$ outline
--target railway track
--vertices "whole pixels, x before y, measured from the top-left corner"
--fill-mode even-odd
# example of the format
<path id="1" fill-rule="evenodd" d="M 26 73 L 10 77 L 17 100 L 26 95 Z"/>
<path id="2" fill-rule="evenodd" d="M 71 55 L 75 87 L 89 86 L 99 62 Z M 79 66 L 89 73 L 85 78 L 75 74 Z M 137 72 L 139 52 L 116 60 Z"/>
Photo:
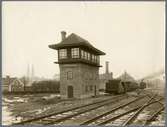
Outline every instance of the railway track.
<path id="1" fill-rule="evenodd" d="M 135 125 L 140 125 L 138 124 L 143 125 L 148 125 L 156 119 L 153 118 L 155 118 L 159 115 L 161 111 L 164 111 L 165 107 L 163 103 L 163 105 L 160 103 L 155 103 L 149 106 L 144 108 L 144 110 L 140 112 L 140 113 L 137 117 L 132 124 Z"/>
<path id="2" fill-rule="evenodd" d="M 162 98 L 158 99 L 158 100 L 154 98 L 156 96 L 152 96 L 149 100 L 142 105 L 140 105 L 131 109 L 125 111 L 117 115 L 111 117 L 97 124 L 98 125 L 117 125 L 121 126 L 120 125 L 124 126 L 129 125 L 142 125 L 140 124 L 135 124 L 133 123 L 137 118 L 138 115 L 141 114 L 142 111 L 147 107 L 151 105 L 156 104 L 156 103 L 161 104 L 162 108 L 156 112 L 151 116 L 147 119 L 144 125 L 148 125 L 155 116 L 159 114 L 157 113 L 160 113 L 164 108 L 164 104 L 163 107 L 160 101 L 161 99 L 162 101 Z"/>
<path id="3" fill-rule="evenodd" d="M 46 120 L 47 122 L 46 118 L 50 118 L 51 119 L 53 120 L 54 118 L 52 119 L 52 117 L 65 113 L 70 112 L 75 110 L 80 109 L 91 106 L 96 105 L 101 105 L 102 107 L 103 103 L 107 104 L 112 102 L 112 101 L 126 98 L 126 96 L 124 95 L 117 95 L 119 96 L 112 97 L 108 99 L 106 99 L 92 103 L 87 104 L 79 106 L 77 106 L 65 109 L 65 110 L 60 111 L 46 115 L 37 117 L 30 119 L 22 121 L 17 123 L 13 123 L 12 125 L 22 125 L 27 124 L 31 123 L 30 124 L 34 122 L 39 122 L 43 123 L 40 121 L 45 121 L 44 123 L 46 124 Z"/>
<path id="4" fill-rule="evenodd" d="M 134 114 L 127 119 L 123 124 L 123 126 L 129 125 L 133 123 L 141 112 L 147 107 L 151 105 L 152 104 L 157 103 L 161 103 L 159 101 L 162 99 L 156 100 L 154 99 L 156 95 L 155 95 L 152 97 L 144 104 L 135 112 L 134 113 Z M 155 101 L 152 101 L 153 100 Z"/>
<path id="5" fill-rule="evenodd" d="M 148 125 L 153 121 L 154 121 L 157 116 L 165 109 L 165 106 L 162 106 L 161 108 L 154 113 L 149 117 L 147 118 L 144 124 L 144 125 Z"/>
<path id="6" fill-rule="evenodd" d="M 120 118 L 121 117 L 137 110 L 141 107 L 139 106 L 136 107 L 136 105 L 140 102 L 141 104 L 142 100 L 144 103 L 144 100 L 141 99 L 137 100 L 136 98 L 136 100 L 125 103 L 118 106 L 106 112 L 95 117 L 80 124 L 81 125 L 90 125 L 88 124 L 93 125 L 91 124 L 96 125 L 104 125 L 110 122 Z M 134 105 L 133 107 L 135 108 L 131 108 L 130 105 Z M 147 96 L 147 94 L 145 97 L 150 97 L 150 95 Z M 144 99 L 144 97 L 142 98 Z"/>
<path id="7" fill-rule="evenodd" d="M 161 105 L 162 109 L 158 111 L 148 118 L 144 124 L 144 125 L 148 125 L 162 110 L 164 110 L 163 106 L 164 106 L 162 102 L 159 102 L 163 99 L 161 98 L 157 99 L 157 97 L 155 100 L 156 95 L 150 95 L 148 94 L 146 95 L 131 99 L 127 102 L 120 102 L 119 106 L 117 103 L 119 103 L 118 100 L 125 100 L 126 96 L 125 95 L 121 95 L 108 99 L 96 102 L 71 108 L 44 116 L 35 118 L 17 123 L 13 124 L 16 125 L 21 125 L 28 124 L 33 125 L 31 124 L 44 125 L 64 125 L 67 120 L 67 125 L 69 125 L 68 121 L 72 121 L 76 119 L 82 119 L 78 122 L 74 123 L 74 125 L 93 125 L 106 125 L 123 117 L 128 116 L 128 119 L 126 118 L 125 122 L 121 122 L 123 126 L 132 124 L 139 114 L 147 107 L 153 104 L 157 103 Z M 103 108 L 108 106 L 109 107 L 110 107 L 108 111 L 104 112 Z M 96 114 L 89 118 L 87 115 L 90 115 L 92 112 Z M 86 117 L 88 119 L 84 120 L 83 121 L 82 117 Z M 102 113 L 97 115 L 97 111 L 99 113 L 100 111 L 104 113 Z M 111 105 L 113 105 L 116 104 L 116 106 L 111 108 Z M 144 102 L 144 105 L 140 105 L 143 104 Z M 138 105 L 137 107 L 135 106 Z"/>
<path id="8" fill-rule="evenodd" d="M 103 107 L 104 106 L 108 106 L 105 104 L 101 104 L 103 105 L 93 107 L 91 108 L 85 109 L 87 110 L 82 110 L 82 109 L 77 112 L 76 112 L 72 114 L 61 118 L 53 121 L 54 122 L 49 123 L 49 125 L 52 124 L 59 123 L 57 122 L 62 122 L 66 120 L 69 120 L 71 118 L 75 119 L 73 118 L 76 117 L 80 115 L 85 115 L 85 113 L 89 113 L 88 114 L 92 111 L 94 111 L 98 112 L 97 109 Z M 117 109 L 129 104 L 139 100 L 143 98 L 144 97 L 140 97 L 136 99 L 134 99 L 131 101 L 118 107 L 113 109 L 113 110 L 117 110 Z M 114 100 L 106 104 L 112 104 L 116 103 L 117 99 L 115 100 Z"/>
<path id="9" fill-rule="evenodd" d="M 119 110 L 120 109 L 133 103 L 143 98 L 138 98 L 136 99 L 131 101 L 127 103 L 119 105 L 119 106 L 112 109 L 106 112 L 91 119 L 86 121 L 79 125 L 87 125 L 93 122 L 94 122 L 99 119 L 104 117 L 105 116 L 106 116 L 114 112 L 115 111 Z"/>

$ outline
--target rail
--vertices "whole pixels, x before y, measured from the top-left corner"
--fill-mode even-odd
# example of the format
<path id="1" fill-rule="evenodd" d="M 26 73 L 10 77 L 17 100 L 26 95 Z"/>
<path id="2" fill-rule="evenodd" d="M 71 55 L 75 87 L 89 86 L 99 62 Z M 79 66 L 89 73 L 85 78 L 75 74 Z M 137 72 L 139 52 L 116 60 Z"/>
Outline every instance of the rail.
<path id="1" fill-rule="evenodd" d="M 108 102 L 100 105 L 98 105 L 94 107 L 84 110 L 81 111 L 67 116 L 61 118 L 53 121 L 47 124 L 44 125 L 47 125 L 53 124 L 64 121 L 70 118 L 80 115 L 89 111 L 94 110 L 101 107 L 112 103 L 116 101 L 114 100 L 112 100 Z"/>
<path id="2" fill-rule="evenodd" d="M 141 111 L 143 111 L 145 107 L 149 106 L 151 104 L 159 102 L 161 99 L 162 101 L 162 98 L 158 100 L 152 102 L 153 99 L 154 101 L 154 97 L 158 95 L 154 95 L 153 97 L 140 108 L 125 122 L 124 122 L 122 126 L 125 126 L 130 124 L 134 121 Z"/>
<path id="3" fill-rule="evenodd" d="M 151 122 L 155 119 L 153 118 L 156 118 L 159 113 L 165 109 L 165 106 L 162 106 L 161 108 L 148 118 L 144 124 L 145 125 L 151 124 L 149 123 Z"/>
<path id="4" fill-rule="evenodd" d="M 141 96 L 143 97 L 140 97 L 129 102 L 121 105 L 112 109 L 112 110 L 106 112 L 100 115 L 95 117 L 80 124 L 81 125 L 86 125 L 93 122 L 98 119 L 111 113 L 121 108 L 126 106 L 139 100 L 145 97 L 146 96 Z"/>
<path id="5" fill-rule="evenodd" d="M 45 125 L 50 125 L 59 123 L 65 121 L 82 114 L 86 113 L 90 111 L 95 110 L 106 105 L 116 102 L 116 100 L 127 97 L 124 95 L 120 95 L 111 98 L 95 102 L 70 108 L 60 111 L 46 115 L 34 118 L 28 120 L 22 121 L 18 123 L 14 123 L 13 125 L 19 125 L 23 124 L 36 122 Z M 154 98 L 158 95 L 157 94 L 153 95 L 146 94 L 139 97 L 128 102 L 115 107 L 108 111 L 92 118 L 83 122 L 80 124 L 78 125 L 87 125 L 97 120 L 114 112 L 131 104 L 143 98 L 148 97 L 149 97 L 149 100 L 147 102 L 140 106 L 134 107 L 134 108 L 117 115 L 110 118 L 97 124 L 98 125 L 104 125 L 121 117 L 130 113 L 134 112 L 134 114 L 126 121 L 122 124 L 123 126 L 130 125 L 144 109 L 146 107 L 152 104 L 157 103 L 163 105 L 163 107 L 156 112 L 150 117 L 146 120 L 145 125 L 147 125 L 163 110 L 164 110 L 164 104 L 159 101 L 163 99 L 163 98 L 158 99 Z M 71 111 L 73 111 L 73 112 L 64 116 L 59 117 L 61 118 L 56 118 L 58 114 L 59 115 L 62 115 L 63 113 L 67 113 Z M 55 118 L 52 118 L 52 116 L 56 116 Z M 75 111 L 76 110 L 78 111 Z"/>
<path id="6" fill-rule="evenodd" d="M 74 110 L 89 106 L 101 103 L 108 101 L 112 100 L 110 99 L 115 99 L 121 97 L 125 97 L 123 95 L 120 95 L 113 97 L 109 99 L 104 99 L 106 100 L 99 101 L 92 103 L 84 105 L 78 106 L 64 110 L 57 112 L 42 116 L 30 119 L 16 123 L 11 124 L 13 125 L 19 125 L 29 123 L 40 120 L 46 118 L 56 115 L 60 114 Z"/>

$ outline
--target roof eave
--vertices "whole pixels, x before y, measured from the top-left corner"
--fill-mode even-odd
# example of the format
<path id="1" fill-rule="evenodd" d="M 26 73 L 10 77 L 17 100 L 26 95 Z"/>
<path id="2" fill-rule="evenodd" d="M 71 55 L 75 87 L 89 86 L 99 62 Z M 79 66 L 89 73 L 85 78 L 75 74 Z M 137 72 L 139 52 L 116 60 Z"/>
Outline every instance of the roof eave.
<path id="1" fill-rule="evenodd" d="M 90 47 L 85 45 L 79 44 L 62 44 L 58 43 L 60 44 L 53 44 L 48 46 L 49 48 L 58 50 L 59 49 L 63 47 L 67 47 L 78 46 L 85 46 L 91 49 L 92 50 L 93 50 L 99 55 L 105 55 L 107 54 L 94 47 Z"/>
<path id="2" fill-rule="evenodd" d="M 47 46 L 52 49 L 56 49 L 57 50 L 58 49 L 56 45 L 54 44 L 50 45 Z"/>
<path id="3" fill-rule="evenodd" d="M 99 51 L 99 55 L 105 55 L 107 54 L 99 50 L 98 53 Z"/>

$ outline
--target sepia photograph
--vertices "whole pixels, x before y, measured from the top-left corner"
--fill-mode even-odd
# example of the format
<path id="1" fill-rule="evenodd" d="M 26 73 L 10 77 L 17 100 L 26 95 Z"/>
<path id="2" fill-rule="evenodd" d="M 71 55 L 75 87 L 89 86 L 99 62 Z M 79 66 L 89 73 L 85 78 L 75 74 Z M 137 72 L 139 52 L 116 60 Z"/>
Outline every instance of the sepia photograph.
<path id="1" fill-rule="evenodd" d="M 1 79 L 2 99 L 2 125 L 36 125 L 49 126 L 47 125 L 78 126 L 83 125 L 90 126 L 94 125 L 99 126 L 165 126 L 165 118 L 166 114 L 165 109 L 165 1 L 84 1 L 2 1 L 2 75 Z"/>

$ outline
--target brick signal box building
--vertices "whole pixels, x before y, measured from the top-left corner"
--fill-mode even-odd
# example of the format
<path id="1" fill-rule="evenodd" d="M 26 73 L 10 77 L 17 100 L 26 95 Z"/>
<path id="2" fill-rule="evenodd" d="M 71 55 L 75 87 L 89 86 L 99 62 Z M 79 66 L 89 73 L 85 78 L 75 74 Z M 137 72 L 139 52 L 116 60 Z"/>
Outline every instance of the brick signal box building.
<path id="1" fill-rule="evenodd" d="M 59 64 L 60 72 L 60 92 L 61 98 L 84 98 L 86 97 L 95 96 L 99 94 L 99 82 L 98 84 L 99 77 L 100 57 L 100 55 L 105 55 L 105 53 L 99 50 L 94 47 L 86 40 L 73 33 L 67 37 L 66 36 L 66 32 L 62 31 L 61 34 L 62 38 L 61 42 L 57 44 L 49 45 L 50 48 L 58 50 L 58 62 L 54 62 L 58 64 Z"/>

